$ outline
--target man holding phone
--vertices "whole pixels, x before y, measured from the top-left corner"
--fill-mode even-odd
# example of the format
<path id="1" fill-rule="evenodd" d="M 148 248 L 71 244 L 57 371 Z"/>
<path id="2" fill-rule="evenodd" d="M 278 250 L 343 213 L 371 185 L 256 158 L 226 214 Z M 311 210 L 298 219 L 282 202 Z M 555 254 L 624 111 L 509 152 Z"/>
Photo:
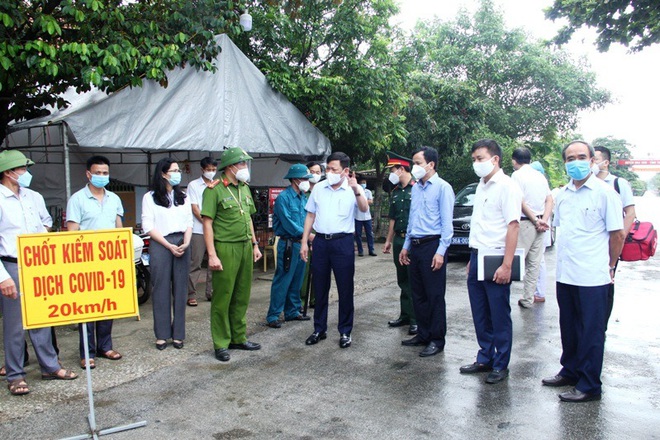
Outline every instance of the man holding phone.
<path id="1" fill-rule="evenodd" d="M 301 244 L 300 256 L 304 261 L 308 260 L 310 234 L 313 228 L 316 232 L 314 240 L 313 255 L 314 264 L 311 269 L 315 296 L 314 323 L 314 331 L 306 340 L 306 345 L 313 345 L 327 338 L 328 298 L 332 271 L 335 276 L 339 298 L 339 315 L 338 330 L 340 334 L 339 347 L 348 348 L 352 344 L 351 333 L 353 325 L 354 309 L 353 299 L 354 289 L 355 256 L 353 242 L 355 208 L 365 213 L 369 208 L 363 189 L 358 183 L 354 175 L 349 169 L 350 159 L 345 153 L 335 152 L 329 156 L 326 171 L 326 179 L 315 186 L 306 205 L 307 212 Z"/>

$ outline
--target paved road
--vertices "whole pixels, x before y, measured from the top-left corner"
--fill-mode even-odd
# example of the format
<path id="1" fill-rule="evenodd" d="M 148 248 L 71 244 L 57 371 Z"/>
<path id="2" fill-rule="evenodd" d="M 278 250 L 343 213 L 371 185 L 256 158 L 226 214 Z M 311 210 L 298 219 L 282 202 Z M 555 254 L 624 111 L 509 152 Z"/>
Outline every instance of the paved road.
<path id="1" fill-rule="evenodd" d="M 208 302 L 188 310 L 188 331 L 185 349 L 158 351 L 153 347 L 150 302 L 142 307 L 143 321 L 124 320 L 115 324 L 115 345 L 126 357 L 118 363 L 101 359 L 93 373 L 97 424 L 102 428 L 145 420 L 148 426 L 117 434 L 113 438 L 184 439 L 295 438 L 308 439 L 435 438 L 660 439 L 660 335 L 658 326 L 660 258 L 640 263 L 621 263 L 617 278 L 617 296 L 607 340 L 603 374 L 604 400 L 582 404 L 559 403 L 556 390 L 540 386 L 540 379 L 559 370 L 560 342 L 554 288 L 548 294 L 548 302 L 523 311 L 516 304 L 523 286 L 514 284 L 511 297 L 514 337 L 510 379 L 499 385 L 485 385 L 483 376 L 461 376 L 457 367 L 473 361 L 477 349 L 465 286 L 464 261 L 454 260 L 448 264 L 447 310 L 449 327 L 445 352 L 432 358 L 418 358 L 416 348 L 401 347 L 400 340 L 406 337 L 404 330 L 387 328 L 386 321 L 395 317 L 399 309 L 391 256 L 357 258 L 356 321 L 351 349 L 340 350 L 336 330 L 336 303 L 331 309 L 329 338 L 313 347 L 303 345 L 312 328 L 311 323 L 287 323 L 279 330 L 263 327 L 272 274 L 257 274 L 248 319 L 251 338 L 264 346 L 260 352 L 234 352 L 230 363 L 219 363 L 213 358 L 208 327 Z M 60 438 L 85 433 L 87 406 L 84 378 L 71 382 L 41 382 L 34 364 L 28 368 L 31 395 L 11 398 L 6 390 L 0 400 L 0 439 Z M 77 364 L 77 333 L 69 328 L 58 329 L 65 365 Z M 554 280 L 554 249 L 547 253 L 550 286 Z"/>

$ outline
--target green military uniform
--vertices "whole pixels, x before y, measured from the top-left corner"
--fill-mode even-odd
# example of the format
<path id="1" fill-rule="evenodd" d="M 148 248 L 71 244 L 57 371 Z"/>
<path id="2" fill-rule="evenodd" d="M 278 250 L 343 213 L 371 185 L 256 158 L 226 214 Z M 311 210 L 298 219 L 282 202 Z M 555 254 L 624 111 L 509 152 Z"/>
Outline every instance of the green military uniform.
<path id="1" fill-rule="evenodd" d="M 403 248 L 407 229 L 411 202 L 411 192 L 414 182 L 412 179 L 404 188 L 399 182 L 390 193 L 390 201 L 389 219 L 394 221 L 394 235 L 392 241 L 392 245 L 393 259 L 396 267 L 397 279 L 397 283 L 401 290 L 400 300 L 401 310 L 399 319 L 396 321 L 408 322 L 411 326 L 416 325 L 416 319 L 413 307 L 410 287 L 408 266 L 401 265 L 399 261 L 399 256 Z M 402 156 L 388 151 L 388 167 L 397 166 L 411 167 L 411 160 Z"/>
<path id="2" fill-rule="evenodd" d="M 214 292 L 211 302 L 211 333 L 215 349 L 227 348 L 230 343 L 239 344 L 246 342 L 246 315 L 250 297 L 253 271 L 253 242 L 251 216 L 256 210 L 249 186 L 241 181 L 236 185 L 232 183 L 223 172 L 217 185 L 213 188 L 206 188 L 203 195 L 201 215 L 213 219 L 213 233 L 216 252 L 224 270 L 213 272 L 212 283 Z M 241 161 L 251 160 L 245 152 L 241 159 L 231 162 L 231 157 L 219 165 L 223 168 Z M 223 159 L 229 154 L 230 150 L 223 154 Z"/>
<path id="3" fill-rule="evenodd" d="M 411 325 L 417 324 L 412 303 L 410 282 L 409 281 L 408 266 L 401 265 L 399 261 L 399 255 L 403 247 L 407 228 L 411 201 L 411 192 L 413 180 L 403 187 L 399 184 L 391 191 L 391 201 L 389 213 L 389 218 L 395 221 L 394 226 L 394 236 L 392 241 L 393 255 L 393 259 L 396 267 L 397 279 L 397 283 L 401 290 L 400 300 L 401 310 L 400 319 L 404 321 L 409 321 Z"/>

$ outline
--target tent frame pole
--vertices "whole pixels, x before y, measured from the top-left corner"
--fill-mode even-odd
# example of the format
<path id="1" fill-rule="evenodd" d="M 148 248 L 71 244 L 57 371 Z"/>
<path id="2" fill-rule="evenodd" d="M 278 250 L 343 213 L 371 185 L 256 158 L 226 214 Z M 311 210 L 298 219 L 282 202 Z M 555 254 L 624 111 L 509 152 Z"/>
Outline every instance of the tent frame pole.
<path id="1" fill-rule="evenodd" d="M 71 196 L 71 187 L 70 162 L 68 140 L 66 135 L 67 129 L 66 124 L 62 123 L 60 126 L 64 156 L 65 178 L 66 201 L 68 202 Z"/>

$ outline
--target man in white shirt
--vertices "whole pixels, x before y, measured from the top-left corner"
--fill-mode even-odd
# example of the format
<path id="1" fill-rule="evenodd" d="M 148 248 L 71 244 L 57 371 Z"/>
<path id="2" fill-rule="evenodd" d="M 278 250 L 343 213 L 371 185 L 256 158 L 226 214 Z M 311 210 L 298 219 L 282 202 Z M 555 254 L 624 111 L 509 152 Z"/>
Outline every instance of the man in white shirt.
<path id="1" fill-rule="evenodd" d="M 193 215 L 193 226 L 191 242 L 191 260 L 188 289 L 188 294 L 187 305 L 194 307 L 198 305 L 196 297 L 196 286 L 199 281 L 199 277 L 202 270 L 201 266 L 206 250 L 203 233 L 203 223 L 201 215 L 202 197 L 204 190 L 208 187 L 213 187 L 218 181 L 214 179 L 217 172 L 217 161 L 211 157 L 204 157 L 200 162 L 202 176 L 188 184 L 187 191 Z M 208 301 L 211 301 L 212 294 L 211 271 L 207 269 L 205 284 L 205 296 Z"/>
<path id="2" fill-rule="evenodd" d="M 530 166 L 531 154 L 528 148 L 516 148 L 512 154 L 512 165 L 515 171 L 511 175 L 512 180 L 517 183 L 523 193 L 523 199 L 521 207 L 522 211 L 518 241 L 518 247 L 525 249 L 525 256 L 524 290 L 522 299 L 518 300 L 518 305 L 523 308 L 530 308 L 534 303 L 534 296 L 536 289 L 541 262 L 545 248 L 544 233 L 548 228 L 548 222 L 551 216 L 553 203 L 548 183 L 544 176 Z"/>
<path id="3" fill-rule="evenodd" d="M 625 179 L 615 176 L 609 172 L 609 167 L 611 159 L 611 153 L 608 148 L 601 146 L 594 147 L 594 163 L 592 170 L 596 176 L 612 186 L 620 196 L 623 208 L 624 226 L 624 231 L 627 236 L 630 231 L 635 220 L 636 216 L 633 194 L 629 182 Z M 607 330 L 607 325 L 613 309 L 614 293 L 614 284 L 610 284 L 608 295 L 608 305 L 605 330 Z M 615 273 L 618 265 L 618 259 L 613 269 Z"/>
<path id="4" fill-rule="evenodd" d="M 354 216 L 356 208 L 365 213 L 369 208 L 362 188 L 349 170 L 350 158 L 343 152 L 334 152 L 328 157 L 326 169 L 326 180 L 316 184 L 306 204 L 306 215 L 301 243 L 300 257 L 306 262 L 308 258 L 309 247 L 308 242 L 311 237 L 312 229 L 317 232 L 314 236 L 312 275 L 315 297 L 314 322 L 314 332 L 306 339 L 306 345 L 313 345 L 327 338 L 328 298 L 332 272 L 335 276 L 339 299 L 338 330 L 340 334 L 339 348 L 349 348 L 352 342 L 351 333 L 353 327 L 354 307 L 353 301 L 354 289 L 355 256 L 353 248 Z"/>
<path id="5" fill-rule="evenodd" d="M 557 267 L 556 286 L 562 346 L 561 364 L 562 368 L 557 375 L 543 379 L 543 385 L 551 387 L 574 386 L 574 388 L 559 395 L 560 400 L 570 402 L 584 402 L 600 399 L 602 394 L 600 377 L 603 361 L 608 292 L 610 284 L 614 282 L 614 267 L 619 257 L 625 237 L 623 229 L 622 206 L 620 199 L 612 188 L 592 174 L 591 170 L 594 160 L 594 149 L 584 141 L 573 141 L 566 146 L 562 153 L 567 173 L 571 179 L 568 185 L 557 194 L 554 222 L 562 231 L 558 238 L 556 263 Z"/>
<path id="6" fill-rule="evenodd" d="M 475 143 L 472 148 L 473 171 L 481 178 L 475 196 L 474 210 L 471 218 L 469 242 L 471 254 L 467 269 L 468 273 L 467 285 L 477 340 L 480 347 L 476 360 L 473 364 L 462 366 L 459 372 L 466 374 L 488 372 L 486 383 L 495 384 L 505 380 L 509 375 L 508 365 L 510 360 L 512 344 L 512 327 L 510 301 L 510 288 L 512 267 L 518 236 L 522 195 L 518 187 L 509 176 L 505 175 L 500 166 L 502 155 L 501 147 L 494 140 L 484 139 Z M 477 280 L 478 252 L 496 248 L 504 248 L 504 256 L 502 264 L 494 273 L 493 279 Z"/>
<path id="7" fill-rule="evenodd" d="M 369 254 L 371 256 L 377 256 L 374 247 L 374 239 L 372 218 L 370 210 L 363 212 L 356 208 L 355 215 L 355 240 L 357 247 L 359 257 L 363 257 L 362 232 L 364 228 L 366 236 Z M 373 203 L 373 199 L 372 192 L 367 187 L 366 179 L 360 179 L 359 182 L 364 191 L 365 198 L 370 207 Z"/>
<path id="8" fill-rule="evenodd" d="M 17 236 L 22 234 L 47 232 L 40 214 L 46 209 L 43 197 L 36 192 L 28 189 L 32 177 L 27 168 L 35 163 L 16 150 L 5 150 L 0 153 L 0 293 L 0 310 L 2 314 L 6 374 L 9 390 L 12 395 L 23 395 L 31 392 L 25 380 L 24 361 L 25 352 L 24 347 L 25 342 L 21 308 L 21 294 L 19 282 L 17 258 L 18 254 L 17 243 Z M 51 329 L 46 327 L 28 331 L 40 365 L 42 379 L 49 380 L 53 379 L 68 380 L 78 378 L 76 374 L 61 367 L 52 342 Z"/>

